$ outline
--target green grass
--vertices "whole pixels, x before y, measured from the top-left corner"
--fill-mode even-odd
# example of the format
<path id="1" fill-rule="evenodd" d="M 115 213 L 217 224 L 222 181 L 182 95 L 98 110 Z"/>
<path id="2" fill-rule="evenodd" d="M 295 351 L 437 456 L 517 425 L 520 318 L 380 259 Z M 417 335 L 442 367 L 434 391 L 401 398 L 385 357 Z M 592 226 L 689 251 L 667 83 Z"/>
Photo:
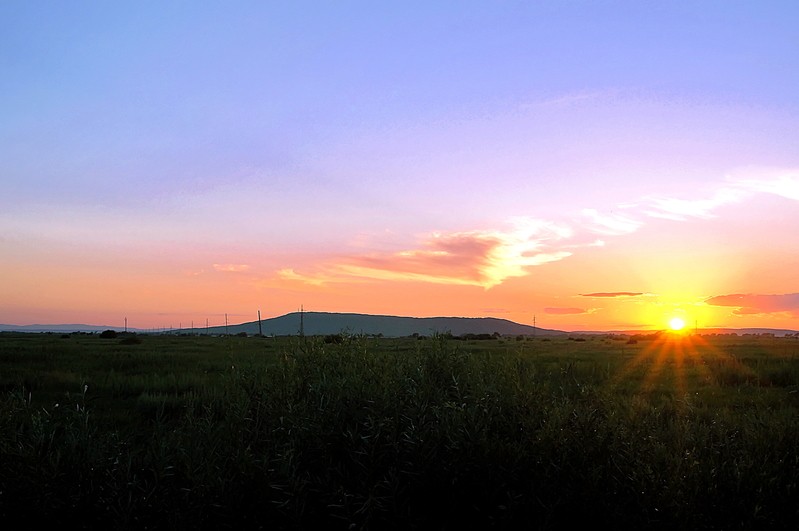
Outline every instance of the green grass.
<path id="1" fill-rule="evenodd" d="M 60 336 L 6 334 L 0 338 L 0 521 L 124 529 L 314 528 L 349 529 L 550 529 L 607 526 L 617 529 L 797 529 L 799 515 L 799 343 L 789 338 L 710 338 L 703 341 L 641 341 L 634 345 L 598 336 L 579 341 L 552 338 L 461 341 L 439 337 L 422 340 L 345 336 L 340 343 L 314 338 L 143 337 L 137 345 L 90 335 Z"/>

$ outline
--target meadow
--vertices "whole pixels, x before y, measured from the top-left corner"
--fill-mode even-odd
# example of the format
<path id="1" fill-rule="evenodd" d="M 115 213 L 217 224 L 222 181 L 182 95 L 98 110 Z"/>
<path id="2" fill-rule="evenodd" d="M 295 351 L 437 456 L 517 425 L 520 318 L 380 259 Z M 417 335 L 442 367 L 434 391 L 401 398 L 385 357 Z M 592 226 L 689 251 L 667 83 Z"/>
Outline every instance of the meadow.
<path id="1" fill-rule="evenodd" d="M 610 526 L 615 529 L 799 529 L 799 337 L 657 335 L 632 340 L 625 336 L 451 338 L 447 336 L 392 339 L 345 334 L 323 337 L 218 337 L 123 335 L 105 339 L 96 334 L 0 334 L 0 523 L 111 529 L 557 529 Z"/>

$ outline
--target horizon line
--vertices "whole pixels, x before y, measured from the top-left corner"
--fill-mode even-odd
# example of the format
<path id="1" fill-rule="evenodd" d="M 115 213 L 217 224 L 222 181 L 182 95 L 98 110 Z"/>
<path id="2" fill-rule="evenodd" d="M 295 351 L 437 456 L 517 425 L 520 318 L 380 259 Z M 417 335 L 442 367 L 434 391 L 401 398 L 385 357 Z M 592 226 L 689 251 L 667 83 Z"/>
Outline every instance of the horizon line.
<path id="1" fill-rule="evenodd" d="M 453 315 L 415 316 L 388 314 L 375 314 L 347 311 L 309 311 L 300 309 L 272 317 L 259 319 L 265 321 L 277 319 L 295 314 L 310 314 L 351 315 L 374 317 L 385 317 L 405 319 L 495 319 L 539 330 L 547 330 L 564 333 L 579 334 L 595 334 L 622 333 L 629 334 L 649 332 L 668 331 L 668 327 L 637 327 L 631 324 L 628 328 L 618 327 L 603 329 L 579 330 L 570 330 L 555 328 L 545 328 L 531 324 L 523 323 L 506 318 L 491 316 L 457 316 Z M 94 329 L 105 329 L 117 331 L 135 331 L 141 333 L 151 333 L 155 334 L 172 333 L 187 330 L 201 330 L 215 328 L 234 327 L 249 324 L 258 323 L 258 319 L 236 323 L 220 324 L 201 326 L 181 326 L 142 327 L 101 324 L 75 323 L 42 323 L 18 324 L 0 323 L 0 331 L 10 332 L 5 328 L 44 328 L 51 327 L 55 328 L 82 327 Z M 732 327 L 728 326 L 685 327 L 687 331 L 695 331 L 728 330 L 732 331 L 747 330 L 769 330 L 799 333 L 798 329 L 755 326 Z"/>

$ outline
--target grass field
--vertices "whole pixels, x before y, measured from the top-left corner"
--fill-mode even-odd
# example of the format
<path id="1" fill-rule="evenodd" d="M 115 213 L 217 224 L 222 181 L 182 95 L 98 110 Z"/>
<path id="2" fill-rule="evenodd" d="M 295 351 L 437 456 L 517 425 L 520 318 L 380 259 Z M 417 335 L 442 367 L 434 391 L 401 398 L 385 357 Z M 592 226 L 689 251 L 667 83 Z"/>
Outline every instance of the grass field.
<path id="1" fill-rule="evenodd" d="M 614 529 L 799 529 L 799 338 L 658 336 L 629 343 L 626 337 L 520 338 L 461 340 L 439 336 L 420 340 L 350 336 L 303 338 L 132 336 L 104 339 L 96 335 L 0 334 L 0 521 L 104 529 L 247 529 L 270 528 L 384 529 L 550 529 L 609 526 Z"/>

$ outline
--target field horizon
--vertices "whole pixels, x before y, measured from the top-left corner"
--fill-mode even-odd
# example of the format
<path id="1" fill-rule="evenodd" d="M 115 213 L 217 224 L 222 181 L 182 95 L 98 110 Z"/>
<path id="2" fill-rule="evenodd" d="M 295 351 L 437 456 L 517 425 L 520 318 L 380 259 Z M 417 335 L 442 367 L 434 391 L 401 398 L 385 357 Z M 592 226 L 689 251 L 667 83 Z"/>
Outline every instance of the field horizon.
<path id="1" fill-rule="evenodd" d="M 287 313 L 279 316 L 261 319 L 261 329 L 265 335 L 290 335 L 299 334 L 301 320 L 307 335 L 320 335 L 343 332 L 379 334 L 389 337 L 401 337 L 417 334 L 443 333 L 448 332 L 454 335 L 488 333 L 496 332 L 502 335 L 622 334 L 627 335 L 645 334 L 667 331 L 667 327 L 644 327 L 636 329 L 623 328 L 596 330 L 542 328 L 496 317 L 430 316 L 423 317 L 349 312 L 331 312 L 302 311 Z M 0 323 L 0 332 L 60 333 L 81 332 L 101 332 L 105 330 L 124 331 L 147 334 L 176 333 L 200 334 L 205 333 L 216 334 L 259 333 L 258 320 L 205 327 L 178 327 L 142 328 L 103 324 L 39 324 L 12 324 Z M 772 334 L 776 336 L 799 334 L 797 329 L 758 327 L 693 327 L 688 324 L 685 331 L 702 335 L 719 334 Z"/>

